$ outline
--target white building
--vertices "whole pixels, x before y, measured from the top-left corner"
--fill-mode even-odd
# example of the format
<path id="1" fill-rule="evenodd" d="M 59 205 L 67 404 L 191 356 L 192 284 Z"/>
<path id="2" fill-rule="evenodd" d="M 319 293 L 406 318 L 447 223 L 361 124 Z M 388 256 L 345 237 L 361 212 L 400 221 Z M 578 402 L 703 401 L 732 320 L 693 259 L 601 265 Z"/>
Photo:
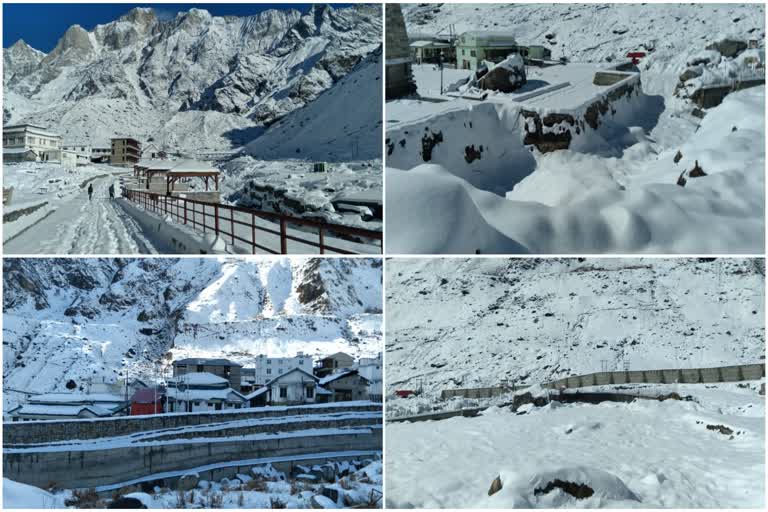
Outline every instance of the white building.
<path id="1" fill-rule="evenodd" d="M 370 384 L 368 389 L 369 399 L 373 401 L 381 401 L 383 394 L 383 375 L 382 354 L 380 353 L 374 358 L 360 358 L 355 367 L 361 376 L 368 380 Z"/>
<path id="2" fill-rule="evenodd" d="M 20 161 L 33 159 L 39 161 L 60 160 L 61 136 L 51 132 L 42 127 L 28 124 L 3 126 L 3 160 L 8 161 Z"/>
<path id="3" fill-rule="evenodd" d="M 262 387 L 246 396 L 252 406 L 302 404 L 318 403 L 318 396 L 328 395 L 327 391 L 318 387 L 318 380 L 312 373 L 300 368 L 293 368 L 276 377 L 268 382 Z"/>
<path id="4" fill-rule="evenodd" d="M 281 375 L 289 371 L 297 368 L 302 370 L 307 373 L 312 374 L 313 368 L 313 361 L 311 356 L 305 355 L 300 351 L 295 357 L 276 358 L 272 358 L 261 355 L 255 360 L 254 385 L 261 386 Z"/>
<path id="5" fill-rule="evenodd" d="M 76 157 L 76 165 L 87 165 L 91 163 L 92 153 L 92 149 L 90 145 L 83 144 L 67 143 L 62 144 L 62 151 L 66 151 L 70 152 L 75 153 Z M 63 156 L 62 161 L 63 163 Z"/>
<path id="6" fill-rule="evenodd" d="M 106 163 L 110 162 L 112 149 L 108 146 L 103 147 L 91 147 L 91 161 L 95 163 Z"/>
<path id="7" fill-rule="evenodd" d="M 248 406 L 246 398 L 239 392 L 231 388 L 229 380 L 206 372 L 193 372 L 177 376 L 170 380 L 166 392 L 167 402 L 166 411 L 171 412 L 192 412 L 231 409 L 237 409 Z"/>

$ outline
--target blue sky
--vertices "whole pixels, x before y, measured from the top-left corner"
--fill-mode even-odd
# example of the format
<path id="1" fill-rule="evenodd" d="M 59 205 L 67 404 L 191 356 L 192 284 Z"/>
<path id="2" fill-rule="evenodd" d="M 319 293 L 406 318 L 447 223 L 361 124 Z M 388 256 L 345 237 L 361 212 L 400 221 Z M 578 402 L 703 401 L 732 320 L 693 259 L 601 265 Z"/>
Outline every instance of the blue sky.
<path id="1" fill-rule="evenodd" d="M 95 25 L 107 23 L 114 20 L 134 7 L 153 7 L 162 19 L 170 19 L 180 12 L 195 7 L 207 10 L 214 15 L 233 15 L 242 16 L 253 15 L 268 9 L 295 9 L 305 12 L 309 9 L 310 4 L 184 4 L 18 4 L 3 3 L 3 47 L 7 48 L 21 38 L 31 46 L 47 53 L 54 48 L 58 40 L 70 25 L 78 24 L 90 31 Z M 349 4 L 332 4 L 337 8 Z"/>

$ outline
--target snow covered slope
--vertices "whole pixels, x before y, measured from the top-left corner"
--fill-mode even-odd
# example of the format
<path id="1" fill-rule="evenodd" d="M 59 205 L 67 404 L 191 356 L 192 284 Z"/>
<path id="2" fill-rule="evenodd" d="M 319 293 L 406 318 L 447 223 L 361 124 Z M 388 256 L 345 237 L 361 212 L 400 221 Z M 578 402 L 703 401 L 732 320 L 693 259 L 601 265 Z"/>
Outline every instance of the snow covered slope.
<path id="1" fill-rule="evenodd" d="M 381 106 L 382 92 L 381 85 L 382 67 L 380 47 L 340 81 L 302 109 L 296 110 L 270 127 L 268 131 L 245 148 L 246 152 L 260 159 L 304 158 L 309 160 L 344 161 L 381 158 L 381 129 L 382 123 Z"/>
<path id="2" fill-rule="evenodd" d="M 604 370 L 623 370 L 628 363 L 630 370 L 699 367 L 761 362 L 764 358 L 764 268 L 760 260 L 720 259 L 713 261 L 682 259 L 530 259 L 391 259 L 387 265 L 387 315 L 386 366 L 388 391 L 423 388 L 432 402 L 442 389 L 499 385 L 503 381 L 532 384 L 567 376 Z"/>
<path id="3" fill-rule="evenodd" d="M 269 259 L 257 261 L 185 258 L 181 259 L 15 259 L 4 261 L 4 312 L 3 337 L 4 385 L 7 406 L 19 397 L 11 390 L 39 392 L 63 390 L 70 379 L 79 387 L 86 388 L 89 383 L 112 382 L 125 375 L 153 378 L 153 362 L 188 356 L 226 357 L 249 364 L 257 354 L 292 355 L 299 351 L 316 355 L 344 350 L 355 355 L 374 355 L 381 350 L 381 262 L 369 259 Z"/>
<path id="4" fill-rule="evenodd" d="M 358 5 L 337 9 L 327 5 L 317 5 L 303 15 L 295 10 L 268 10 L 251 17 L 218 17 L 200 9 L 194 9 L 162 22 L 151 8 L 135 8 L 114 22 L 96 26 L 90 33 L 76 24 L 67 30 L 54 50 L 44 56 L 21 42 L 4 51 L 4 122 L 35 122 L 60 132 L 66 140 L 86 140 L 99 145 L 112 135 L 126 132 L 145 141 L 151 140 L 162 146 L 190 151 L 225 150 L 250 142 L 269 125 L 289 112 L 305 105 L 342 78 L 381 43 L 381 13 L 379 5 Z"/>

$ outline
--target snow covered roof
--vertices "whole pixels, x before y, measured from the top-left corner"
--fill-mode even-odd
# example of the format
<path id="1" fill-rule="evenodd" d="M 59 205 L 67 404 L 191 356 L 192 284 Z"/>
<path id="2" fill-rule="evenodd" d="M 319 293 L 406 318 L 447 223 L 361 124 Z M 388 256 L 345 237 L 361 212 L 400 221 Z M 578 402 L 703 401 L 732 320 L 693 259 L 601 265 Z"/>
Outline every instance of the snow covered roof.
<path id="1" fill-rule="evenodd" d="M 165 395 L 165 391 L 157 389 L 148 388 L 144 388 L 136 391 L 131 398 L 131 402 L 136 403 L 153 403 L 160 399 L 161 397 Z"/>
<path id="2" fill-rule="evenodd" d="M 263 387 L 256 390 L 245 396 L 246 399 L 249 400 L 266 393 L 269 389 L 268 387 Z"/>
<path id="3" fill-rule="evenodd" d="M 95 393 L 91 394 L 81 393 L 46 393 L 48 394 L 34 395 L 28 401 L 33 404 L 90 404 L 95 403 L 118 404 L 122 404 L 126 401 L 122 397 L 107 393 Z"/>
<path id="4" fill-rule="evenodd" d="M 179 400 L 226 400 L 230 399 L 232 394 L 237 400 L 233 401 L 243 401 L 247 398 L 240 393 L 231 388 L 213 389 L 186 389 L 182 391 L 177 388 L 168 388 L 166 394 L 168 398 Z"/>
<path id="5" fill-rule="evenodd" d="M 145 168 L 149 170 L 160 170 L 160 171 L 172 169 L 178 162 L 169 160 L 141 160 L 135 164 L 136 167 Z"/>
<path id="6" fill-rule="evenodd" d="M 331 391 L 321 387 L 317 387 L 316 390 L 316 394 L 321 395 L 331 395 L 334 393 Z"/>
<path id="7" fill-rule="evenodd" d="M 4 148 L 3 150 L 3 154 L 22 154 L 30 152 L 34 153 L 34 150 L 30 149 L 22 148 Z"/>
<path id="8" fill-rule="evenodd" d="M 443 42 L 429 41 L 415 41 L 408 46 L 415 48 L 447 48 L 452 47 L 450 43 Z"/>
<path id="9" fill-rule="evenodd" d="M 296 367 L 272 379 L 266 383 L 265 387 L 267 387 L 273 383 L 278 381 L 288 375 L 294 372 L 300 372 L 308 376 L 316 382 L 320 380 L 315 376 L 300 368 Z"/>
<path id="10" fill-rule="evenodd" d="M 342 378 L 353 375 L 358 375 L 362 379 L 369 381 L 364 377 L 360 376 L 358 370 L 347 370 L 340 372 L 329 375 L 319 380 L 321 386 Z"/>
<path id="11" fill-rule="evenodd" d="M 184 384 L 191 386 L 200 386 L 229 385 L 229 380 L 207 372 L 191 372 L 179 376 L 172 379 L 172 382 Z"/>
<path id="12" fill-rule="evenodd" d="M 72 417 L 77 417 L 84 411 L 89 411 L 97 416 L 110 416 L 113 412 L 97 405 L 56 405 L 34 404 L 25 404 L 9 411 L 9 413 L 15 416 L 22 415 L 49 416 Z"/>
<path id="13" fill-rule="evenodd" d="M 216 359 L 206 358 L 187 358 L 184 359 L 173 361 L 173 366 L 180 365 L 201 365 L 224 366 L 234 366 L 241 367 L 242 365 L 227 359 L 220 358 Z"/>
<path id="14" fill-rule="evenodd" d="M 181 161 L 169 170 L 170 174 L 179 173 L 193 173 L 202 172 L 219 173 L 219 170 L 211 166 L 210 164 L 196 160 L 191 159 L 187 159 Z"/>

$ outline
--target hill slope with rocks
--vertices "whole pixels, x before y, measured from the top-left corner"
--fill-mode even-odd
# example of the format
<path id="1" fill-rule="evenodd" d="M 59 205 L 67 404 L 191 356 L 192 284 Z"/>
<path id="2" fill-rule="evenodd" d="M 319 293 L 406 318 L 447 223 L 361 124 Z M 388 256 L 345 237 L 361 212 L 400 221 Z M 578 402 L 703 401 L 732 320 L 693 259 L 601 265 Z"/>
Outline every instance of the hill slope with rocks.
<path id="1" fill-rule="evenodd" d="M 442 389 L 493 386 L 503 383 L 535 384 L 563 377 L 599 371 L 689 368 L 760 362 L 764 359 L 764 267 L 761 261 L 745 259 L 696 260 L 692 259 L 550 259 L 532 260 L 484 259 L 392 260 L 387 264 L 387 314 L 386 364 L 388 392 L 422 387 L 426 396 L 434 401 Z"/>
<path id="2" fill-rule="evenodd" d="M 357 356 L 373 356 L 381 350 L 381 262 L 371 259 L 271 259 L 257 262 L 229 259 L 184 259 L 13 259 L 4 261 L 3 383 L 6 408 L 21 396 L 16 392 L 63 391 L 70 380 L 83 390 L 93 383 L 114 382 L 126 376 L 156 378 L 155 362 L 165 366 L 178 357 L 226 357 L 250 366 L 257 355 L 290 356 L 300 351 L 316 356 L 343 350 Z"/>

